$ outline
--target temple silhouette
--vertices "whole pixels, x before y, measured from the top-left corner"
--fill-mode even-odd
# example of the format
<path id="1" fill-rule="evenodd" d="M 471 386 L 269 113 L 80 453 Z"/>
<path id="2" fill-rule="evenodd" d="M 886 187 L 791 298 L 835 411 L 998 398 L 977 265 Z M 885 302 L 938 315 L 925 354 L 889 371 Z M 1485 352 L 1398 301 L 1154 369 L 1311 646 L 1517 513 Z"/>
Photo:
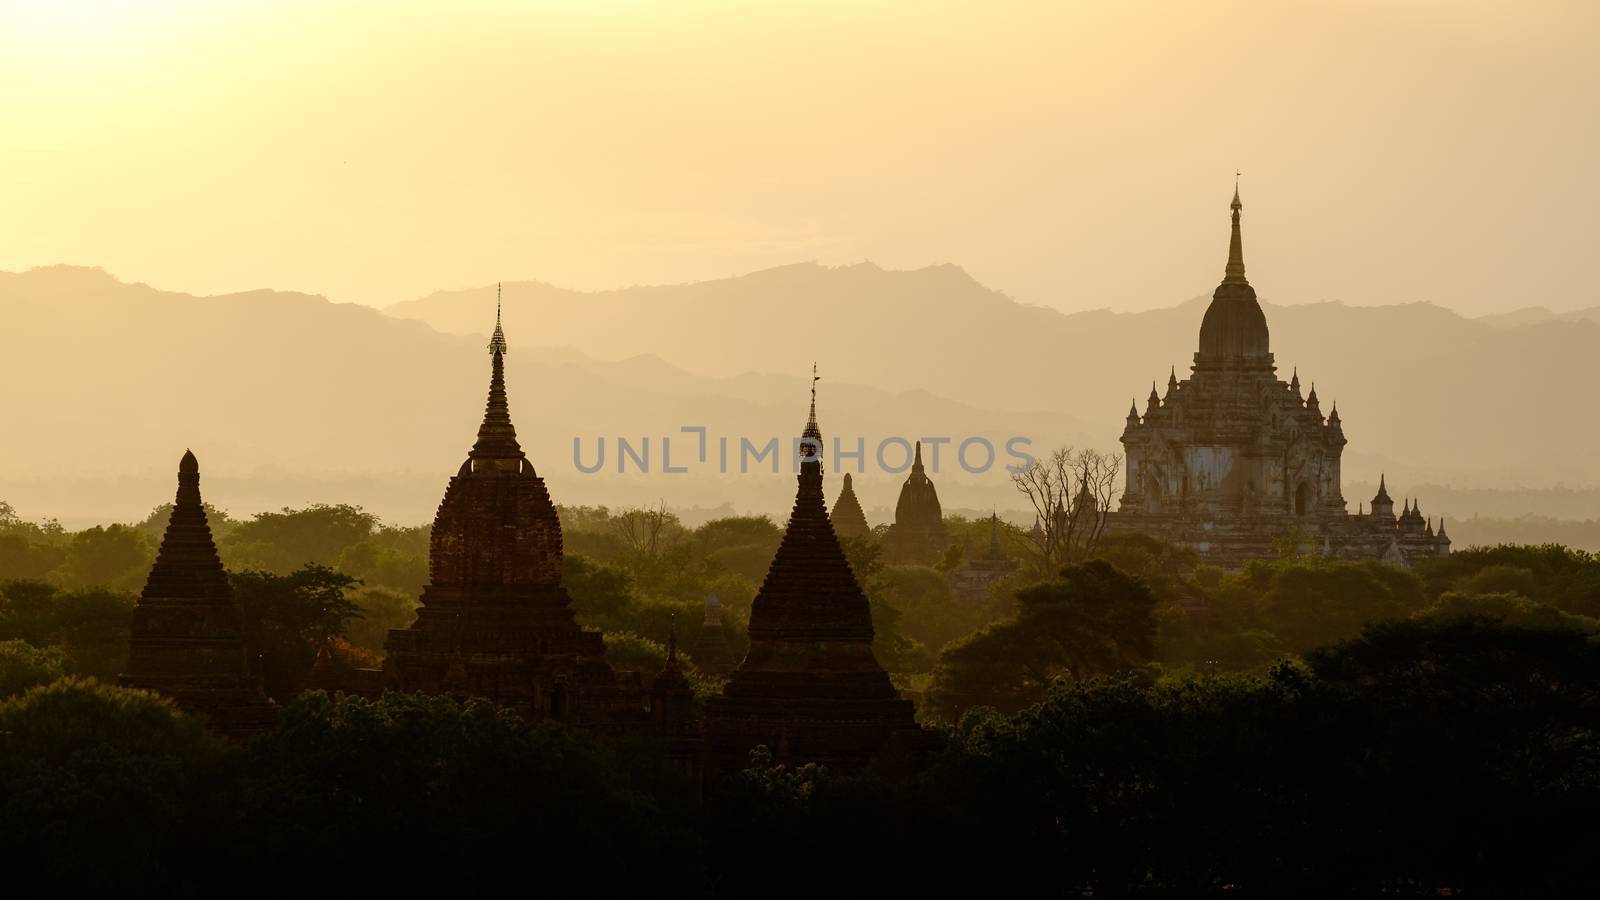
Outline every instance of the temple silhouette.
<path id="1" fill-rule="evenodd" d="M 817 421 L 814 378 L 810 412 L 802 433 L 796 498 L 784 535 L 753 605 L 749 621 L 750 650 L 724 686 L 722 694 L 708 702 L 706 715 L 707 779 L 713 780 L 746 767 L 751 749 L 764 744 L 779 763 L 819 762 L 844 772 L 893 763 L 897 756 L 915 751 L 924 735 L 913 720 L 913 704 L 901 696 L 872 652 L 873 627 L 869 603 L 845 557 L 828 514 L 823 488 L 822 435 Z"/>
<path id="2" fill-rule="evenodd" d="M 643 700 L 641 685 L 625 683 L 606 661 L 602 634 L 579 627 L 561 579 L 562 535 L 556 510 L 546 487 L 518 443 L 509 410 L 504 374 L 507 346 L 498 311 L 490 345 L 491 375 L 484 417 L 469 455 L 449 482 L 431 531 L 428 583 L 421 594 L 417 618 L 409 628 L 391 631 L 387 642 L 383 682 L 387 689 L 484 696 L 533 716 L 602 727 L 642 718 Z"/>
<path id="3" fill-rule="evenodd" d="M 182 711 L 199 716 L 220 733 L 242 737 L 272 728 L 276 712 L 262 694 L 248 664 L 241 614 L 214 543 L 201 497 L 198 459 L 187 450 L 179 463 L 177 494 L 159 551 L 133 613 L 127 668 L 120 680 L 124 686 L 154 691 L 172 699 Z"/>
<path id="4" fill-rule="evenodd" d="M 1341 454 L 1347 442 L 1336 403 L 1325 417 L 1314 386 L 1303 396 L 1297 370 L 1287 383 L 1277 378 L 1265 315 L 1245 274 L 1240 221 L 1242 207 L 1237 186 L 1230 206 L 1232 223 L 1225 273 L 1204 316 L 1189 378 L 1180 381 L 1172 370 L 1163 396 L 1152 385 L 1143 416 L 1132 403 L 1121 439 L 1126 454 L 1125 487 L 1119 508 L 1107 517 L 1107 533 L 1142 533 L 1194 549 L 1207 562 L 1236 568 L 1248 560 L 1276 558 L 1279 541 L 1298 538 L 1308 551 L 1340 558 L 1380 558 L 1403 565 L 1420 558 L 1449 553 L 1450 542 L 1441 520 L 1437 532 L 1410 501 L 1397 519 L 1383 479 L 1369 511 L 1350 515 L 1341 488 Z"/>
<path id="5" fill-rule="evenodd" d="M 915 723 L 913 708 L 874 656 L 872 611 L 839 538 L 874 538 L 848 474 L 829 514 L 814 373 L 792 512 L 749 614 L 749 651 L 740 659 L 728 639 L 716 594 L 709 595 L 688 647 L 700 675 L 727 679 L 698 720 L 694 687 L 678 655 L 678 628 L 673 624 L 664 667 L 646 687 L 638 673 L 617 673 L 607 661 L 603 635 L 580 627 L 562 579 L 563 537 L 555 503 L 517 438 L 504 379 L 507 342 L 497 308 L 487 400 L 475 441 L 445 489 L 430 533 L 428 578 L 414 623 L 389 632 L 382 670 L 342 668 L 323 647 L 305 685 L 371 695 L 390 689 L 486 698 L 532 718 L 563 721 L 606 735 L 656 735 L 663 759 L 692 779 L 714 782 L 744 768 L 759 745 L 781 764 L 822 763 L 837 771 L 890 768 L 925 751 L 934 738 Z M 1205 562 L 1227 566 L 1277 556 L 1285 539 L 1332 558 L 1380 558 L 1397 565 L 1450 552 L 1450 539 L 1408 499 L 1397 517 L 1383 478 L 1369 509 L 1350 514 L 1341 489 L 1340 459 L 1347 442 L 1336 406 L 1324 417 L 1315 388 L 1302 397 L 1299 376 L 1278 380 L 1266 318 L 1244 271 L 1237 184 L 1227 264 L 1202 323 L 1189 379 L 1170 374 L 1164 396 L 1153 386 L 1143 415 L 1131 407 L 1122 436 L 1127 458 L 1125 492 L 1106 522 L 1108 533 L 1142 533 L 1194 549 Z M 172 516 L 134 616 L 125 684 L 161 692 L 223 733 L 246 735 L 270 727 L 274 713 L 249 673 L 242 623 L 200 502 L 198 461 L 184 454 Z M 918 445 L 881 547 L 886 563 L 929 566 L 942 560 L 952 540 Z M 1001 547 L 999 517 L 990 515 L 988 549 L 971 554 L 949 578 L 957 599 L 978 603 L 1016 568 Z M 1071 505 L 1075 513 L 1099 510 L 1086 482 Z"/>
<path id="6" fill-rule="evenodd" d="M 943 519 L 942 510 L 936 489 L 923 464 L 920 440 L 915 445 L 913 466 L 903 485 L 897 501 L 894 522 L 883 537 L 883 555 L 886 562 L 893 564 L 930 566 L 940 560 L 952 541 Z"/>

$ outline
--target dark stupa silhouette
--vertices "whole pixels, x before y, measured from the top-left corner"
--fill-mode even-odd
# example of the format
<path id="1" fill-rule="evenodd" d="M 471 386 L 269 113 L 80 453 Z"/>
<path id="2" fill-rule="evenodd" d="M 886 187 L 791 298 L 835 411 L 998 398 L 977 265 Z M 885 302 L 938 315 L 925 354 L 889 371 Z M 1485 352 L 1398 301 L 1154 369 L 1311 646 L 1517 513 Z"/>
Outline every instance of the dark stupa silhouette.
<path id="1" fill-rule="evenodd" d="M 719 696 L 709 701 L 707 711 L 707 777 L 712 779 L 743 768 L 753 747 L 765 744 L 779 763 L 819 762 L 837 770 L 857 770 L 887 759 L 900 746 L 919 736 L 911 702 L 901 698 L 872 652 L 873 628 L 869 605 L 843 553 L 828 516 L 823 489 L 821 433 L 817 423 L 814 383 L 811 412 L 804 429 L 796 500 L 781 543 L 753 605 L 749 621 L 750 648 Z"/>
<path id="2" fill-rule="evenodd" d="M 546 487 L 518 443 L 509 412 L 504 373 L 507 345 L 498 315 L 490 346 L 491 376 L 484 418 L 467 459 L 449 483 L 433 524 L 430 545 L 430 579 L 421 596 L 417 619 L 409 628 L 389 632 L 383 679 L 386 688 L 487 697 L 528 714 L 598 726 L 643 717 L 642 691 L 625 691 L 606 660 L 601 633 L 580 628 L 561 580 L 563 542 L 557 512 Z"/>
<path id="3" fill-rule="evenodd" d="M 150 690 L 171 698 L 179 708 L 202 718 L 215 730 L 223 734 L 246 735 L 271 728 L 276 711 L 258 691 L 248 666 L 240 611 L 215 546 L 200 494 L 198 460 L 187 450 L 180 461 L 176 499 L 154 564 L 133 613 L 127 668 L 120 680 L 125 686 Z"/>
<path id="4" fill-rule="evenodd" d="M 830 514 L 830 519 L 837 536 L 843 538 L 869 537 L 872 531 L 853 488 L 852 475 L 846 472 L 843 477 L 843 486 Z"/>

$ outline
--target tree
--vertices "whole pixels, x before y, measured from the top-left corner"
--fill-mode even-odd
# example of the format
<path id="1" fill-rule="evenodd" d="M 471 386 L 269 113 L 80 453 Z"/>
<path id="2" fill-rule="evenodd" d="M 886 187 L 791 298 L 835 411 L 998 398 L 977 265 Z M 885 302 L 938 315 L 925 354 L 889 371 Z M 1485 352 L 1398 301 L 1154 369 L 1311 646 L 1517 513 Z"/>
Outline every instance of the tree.
<path id="1" fill-rule="evenodd" d="M 350 591 L 349 596 L 357 610 L 357 614 L 346 622 L 345 631 L 350 643 L 381 661 L 385 653 L 385 645 L 390 631 L 409 627 L 416 617 L 419 604 L 414 597 L 391 588 L 365 586 Z"/>
<path id="2" fill-rule="evenodd" d="M 1080 680 L 1095 675 L 1144 667 L 1153 656 L 1156 627 L 1154 597 L 1146 586 L 1101 560 L 1064 567 L 1058 578 L 1025 588 L 1017 593 L 1017 614 L 1013 619 L 991 625 L 968 638 L 951 645 L 941 653 L 930 693 L 937 712 L 955 714 L 972 705 L 990 705 L 1002 710 L 1016 710 L 1038 699 L 1058 679 Z"/>
<path id="3" fill-rule="evenodd" d="M 626 509 L 612 516 L 609 523 L 613 532 L 633 554 L 653 559 L 665 549 L 670 539 L 674 538 L 682 530 L 677 516 L 667 510 L 664 501 L 656 507 L 636 507 Z"/>
<path id="4" fill-rule="evenodd" d="M 66 655 L 67 670 L 72 673 L 110 679 L 122 671 L 127 657 L 130 625 L 136 598 L 130 594 L 97 589 L 78 591 L 64 591 L 48 583 L 33 581 L 0 582 L 0 640 L 20 639 L 36 647 L 60 647 Z"/>
<path id="5" fill-rule="evenodd" d="M 0 700 L 16 695 L 33 687 L 51 683 L 64 676 L 66 671 L 66 655 L 59 647 L 37 648 L 21 640 L 0 640 Z"/>
<path id="6" fill-rule="evenodd" d="M 1052 573 L 1068 562 L 1090 557 L 1104 532 L 1115 495 L 1122 462 L 1120 455 L 1103 453 L 1089 448 L 1078 450 L 1063 446 L 1044 458 L 1036 458 L 1030 467 L 1011 476 L 1015 488 L 1026 497 L 1036 513 L 1036 528 L 1029 542 L 1036 570 Z"/>
<path id="7" fill-rule="evenodd" d="M 320 650 L 347 633 L 348 622 L 361 613 L 349 596 L 349 590 L 360 582 L 326 566 L 311 564 L 285 576 L 251 570 L 228 575 L 240 608 L 245 640 L 254 673 L 261 679 L 270 698 L 285 699 L 297 693 Z"/>
<path id="8" fill-rule="evenodd" d="M 541 891 L 564 895 L 637 895 L 675 881 L 700 882 L 682 835 L 660 825 L 660 813 L 628 786 L 610 757 L 585 734 L 550 723 L 535 723 L 484 700 L 457 701 L 445 696 L 387 693 L 377 700 L 312 691 L 288 705 L 275 732 L 251 747 L 249 829 L 251 849 L 265 872 L 286 861 L 328 860 L 331 847 L 339 860 L 383 859 L 400 846 L 427 848 L 388 873 L 344 869 L 356 885 L 366 887 L 392 877 L 410 889 L 451 894 L 536 879 Z M 530 871 L 530 849 L 542 863 Z"/>
<path id="9" fill-rule="evenodd" d="M 151 694 L 69 677 L 0 702 L 0 841 L 13 861 L 25 860 L 34 877 L 46 883 L 81 885 L 88 880 L 100 888 L 165 880 L 173 876 L 174 848 L 185 845 L 190 860 L 204 866 L 215 831 L 196 822 L 213 809 L 212 798 L 225 792 L 218 779 L 226 749 L 195 720 L 178 713 L 168 701 Z"/>
<path id="10" fill-rule="evenodd" d="M 96 526 L 77 533 L 69 543 L 63 568 L 64 580 L 71 585 L 84 587 L 99 586 L 132 587 L 134 582 L 142 581 L 154 559 L 154 551 L 139 532 L 127 526 L 113 524 L 106 527 Z"/>
<path id="11" fill-rule="evenodd" d="M 285 508 L 278 512 L 259 513 L 249 521 L 240 523 L 218 541 L 220 551 L 229 568 L 253 568 L 277 574 L 286 574 L 308 564 L 327 566 L 335 565 L 344 551 L 351 546 L 372 537 L 378 524 L 378 518 L 356 506 L 316 504 L 299 510 Z"/>

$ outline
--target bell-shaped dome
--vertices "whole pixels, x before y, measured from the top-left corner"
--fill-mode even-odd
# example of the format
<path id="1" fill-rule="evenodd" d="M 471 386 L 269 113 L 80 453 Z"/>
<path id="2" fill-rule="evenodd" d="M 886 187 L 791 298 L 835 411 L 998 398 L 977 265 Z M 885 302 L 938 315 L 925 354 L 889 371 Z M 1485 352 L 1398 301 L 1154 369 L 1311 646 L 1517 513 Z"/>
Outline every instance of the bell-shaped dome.
<path id="1" fill-rule="evenodd" d="M 1271 366 L 1268 326 L 1254 290 L 1246 279 L 1243 260 L 1240 221 L 1241 204 L 1237 188 L 1231 206 L 1232 226 L 1228 260 L 1223 281 L 1217 288 L 1202 321 L 1196 363 L 1203 366 L 1238 367 Z"/>
<path id="2" fill-rule="evenodd" d="M 1200 331 L 1199 354 L 1208 361 L 1218 364 L 1260 361 L 1270 356 L 1269 332 L 1263 311 L 1251 286 L 1242 282 L 1223 282 L 1216 290 L 1203 319 Z"/>

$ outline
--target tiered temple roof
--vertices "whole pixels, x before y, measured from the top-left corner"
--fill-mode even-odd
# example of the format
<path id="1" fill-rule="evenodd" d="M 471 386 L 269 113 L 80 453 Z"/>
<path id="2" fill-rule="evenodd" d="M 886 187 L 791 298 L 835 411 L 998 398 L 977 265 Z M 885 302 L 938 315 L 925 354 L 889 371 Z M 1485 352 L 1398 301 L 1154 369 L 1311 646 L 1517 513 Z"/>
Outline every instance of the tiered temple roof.
<path id="1" fill-rule="evenodd" d="M 869 537 L 872 532 L 859 501 L 854 492 L 851 473 L 845 473 L 843 477 L 843 486 L 830 514 L 830 518 L 836 535 L 842 538 Z"/>
<path id="2" fill-rule="evenodd" d="M 884 537 L 884 560 L 894 564 L 931 565 L 939 561 L 952 541 L 942 517 L 942 508 L 935 488 L 923 464 L 920 441 L 917 441 L 911 471 L 902 487 L 897 503 L 894 522 Z"/>
<path id="3" fill-rule="evenodd" d="M 182 710 L 204 717 L 215 731 L 243 736 L 270 728 L 275 714 L 256 686 L 248 667 L 241 616 L 212 537 L 200 493 L 198 461 L 192 452 L 186 452 L 180 461 L 176 499 L 157 557 L 133 614 L 127 671 L 120 679 L 125 686 L 151 690 L 172 698 Z"/>
<path id="4" fill-rule="evenodd" d="M 485 413 L 476 441 L 456 475 L 451 478 L 431 531 L 430 579 L 421 596 L 418 617 L 408 629 L 390 631 L 385 662 L 385 685 L 397 689 L 483 696 L 536 715 L 600 726 L 643 711 L 642 699 L 620 695 L 617 676 L 605 661 L 602 635 L 579 627 L 561 579 L 562 537 L 557 512 L 544 483 L 518 443 L 509 410 L 503 369 L 507 345 L 498 315 L 490 345 L 491 376 Z"/>
<path id="5" fill-rule="evenodd" d="M 869 605 L 843 553 L 828 516 L 824 496 L 820 429 L 816 423 L 814 387 L 811 414 L 805 429 L 796 499 L 784 536 L 754 603 L 749 623 L 750 649 L 719 697 L 709 701 L 707 715 L 709 776 L 743 769 L 752 748 L 765 744 L 778 762 L 818 762 L 843 770 L 858 769 L 884 759 L 896 746 L 920 734 L 913 721 L 912 703 L 901 698 L 872 653 L 873 627 Z"/>

